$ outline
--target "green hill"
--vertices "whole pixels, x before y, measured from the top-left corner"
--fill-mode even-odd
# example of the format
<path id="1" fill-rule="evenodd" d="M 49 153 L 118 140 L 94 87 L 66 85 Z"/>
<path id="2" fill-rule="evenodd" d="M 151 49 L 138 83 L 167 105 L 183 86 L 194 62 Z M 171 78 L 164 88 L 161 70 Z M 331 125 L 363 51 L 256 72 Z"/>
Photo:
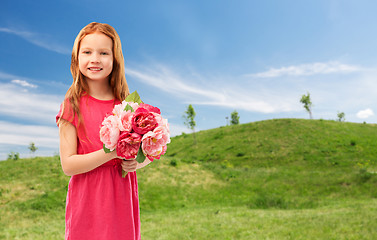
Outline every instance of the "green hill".
<path id="1" fill-rule="evenodd" d="M 277 119 L 233 126 L 222 127 L 196 133 L 197 145 L 193 144 L 193 134 L 183 134 L 172 139 L 165 157 L 138 171 L 138 177 L 143 239 L 377 239 L 377 125 L 317 120 L 287 119 Z M 24 159 L 0 162 L 0 239 L 62 239 L 64 235 L 64 215 L 65 197 L 68 178 L 61 172 L 59 157 Z"/>

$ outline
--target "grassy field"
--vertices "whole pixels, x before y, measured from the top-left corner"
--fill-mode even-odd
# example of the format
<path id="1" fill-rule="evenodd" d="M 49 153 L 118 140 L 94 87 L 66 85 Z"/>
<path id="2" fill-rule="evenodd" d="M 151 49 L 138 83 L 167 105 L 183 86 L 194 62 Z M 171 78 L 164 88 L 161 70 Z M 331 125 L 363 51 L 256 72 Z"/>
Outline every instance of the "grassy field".
<path id="1" fill-rule="evenodd" d="M 165 157 L 138 171 L 142 228 L 142 239 L 348 239 L 377 239 L 377 126 L 369 124 L 361 124 L 319 120 L 277 119 L 208 130 L 197 133 L 197 144 L 193 146 L 193 138 L 191 134 L 184 134 L 173 138 Z M 61 172 L 59 157 L 24 159 L 0 162 L 0 239 L 64 239 L 64 214 L 65 198 L 68 178 Z"/>

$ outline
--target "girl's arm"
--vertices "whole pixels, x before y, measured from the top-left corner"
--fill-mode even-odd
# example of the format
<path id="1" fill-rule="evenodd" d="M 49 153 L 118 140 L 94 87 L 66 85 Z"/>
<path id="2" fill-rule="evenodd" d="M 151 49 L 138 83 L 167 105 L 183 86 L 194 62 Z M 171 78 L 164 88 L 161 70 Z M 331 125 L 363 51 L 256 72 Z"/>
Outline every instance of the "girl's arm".
<path id="1" fill-rule="evenodd" d="M 60 154 L 62 169 L 66 175 L 71 176 L 78 174 L 83 173 L 90 171 L 112 159 L 117 157 L 116 151 L 109 153 L 105 153 L 103 149 L 87 154 L 81 155 L 77 154 L 77 137 L 76 128 L 70 123 L 65 121 L 59 125 L 60 145 Z"/>
<path id="2" fill-rule="evenodd" d="M 138 163 L 135 159 L 129 160 L 124 160 L 121 165 L 122 165 L 123 170 L 126 172 L 132 172 L 136 171 L 136 170 L 144 167 L 150 163 L 152 162 L 147 158 L 146 157 L 143 163 Z"/>
<path id="3" fill-rule="evenodd" d="M 144 167 L 150 163 L 152 162 L 147 158 L 146 157 L 143 163 L 137 163 L 136 169 L 139 169 Z"/>

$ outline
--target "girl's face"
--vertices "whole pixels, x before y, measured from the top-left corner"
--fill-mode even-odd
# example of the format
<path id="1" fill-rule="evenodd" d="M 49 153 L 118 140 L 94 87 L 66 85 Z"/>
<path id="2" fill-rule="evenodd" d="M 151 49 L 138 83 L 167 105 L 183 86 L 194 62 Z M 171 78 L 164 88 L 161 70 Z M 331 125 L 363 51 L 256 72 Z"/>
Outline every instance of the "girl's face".
<path id="1" fill-rule="evenodd" d="M 99 81 L 103 81 L 107 80 L 112 71 L 113 67 L 113 51 L 112 53 L 113 44 L 112 39 L 100 32 L 96 32 L 91 34 L 86 35 L 81 41 L 78 57 L 79 68 L 81 73 L 85 76 L 87 80 Z"/>

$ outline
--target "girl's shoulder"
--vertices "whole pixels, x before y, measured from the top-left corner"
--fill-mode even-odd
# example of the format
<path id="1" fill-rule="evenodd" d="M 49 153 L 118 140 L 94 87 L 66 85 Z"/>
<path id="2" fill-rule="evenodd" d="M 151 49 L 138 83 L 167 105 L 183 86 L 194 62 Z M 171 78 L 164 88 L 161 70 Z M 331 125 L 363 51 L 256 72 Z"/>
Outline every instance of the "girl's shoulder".
<path id="1" fill-rule="evenodd" d="M 78 115 L 78 111 L 77 113 L 79 103 L 77 103 L 75 104 L 72 99 L 66 97 L 61 104 L 60 107 L 58 114 L 56 116 L 56 122 L 59 126 L 60 121 L 63 120 L 67 121 L 71 123 L 75 126 L 76 126 Z"/>

